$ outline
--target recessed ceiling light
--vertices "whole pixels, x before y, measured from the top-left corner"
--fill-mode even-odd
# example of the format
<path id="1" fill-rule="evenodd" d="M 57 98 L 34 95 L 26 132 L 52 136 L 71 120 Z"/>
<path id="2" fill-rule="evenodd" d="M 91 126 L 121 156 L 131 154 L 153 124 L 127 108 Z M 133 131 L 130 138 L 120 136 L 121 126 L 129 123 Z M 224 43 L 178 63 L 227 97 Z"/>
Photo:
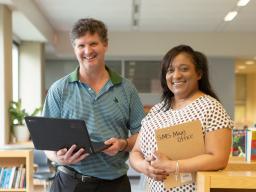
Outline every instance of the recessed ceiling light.
<path id="1" fill-rule="evenodd" d="M 239 0 L 237 4 L 237 6 L 246 6 L 250 0 Z"/>
<path id="2" fill-rule="evenodd" d="M 237 11 L 232 11 L 230 12 L 225 16 L 224 21 L 231 21 L 236 17 L 237 13 Z"/>
<path id="3" fill-rule="evenodd" d="M 248 65 L 253 65 L 255 62 L 251 60 L 248 60 L 244 63 Z"/>
<path id="4" fill-rule="evenodd" d="M 247 67 L 243 65 L 239 65 L 238 68 L 240 70 L 242 70 L 246 68 Z"/>

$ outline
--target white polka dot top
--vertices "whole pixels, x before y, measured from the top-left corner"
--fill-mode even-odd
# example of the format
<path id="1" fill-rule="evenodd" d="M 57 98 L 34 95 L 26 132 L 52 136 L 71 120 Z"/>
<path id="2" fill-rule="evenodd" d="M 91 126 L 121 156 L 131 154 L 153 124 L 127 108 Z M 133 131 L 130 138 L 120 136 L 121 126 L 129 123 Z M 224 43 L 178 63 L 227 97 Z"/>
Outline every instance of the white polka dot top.
<path id="1" fill-rule="evenodd" d="M 213 131 L 224 128 L 233 128 L 233 123 L 231 119 L 227 113 L 222 105 L 217 100 L 207 94 L 198 98 L 191 103 L 184 107 L 180 109 L 175 110 L 171 109 L 166 110 L 163 106 L 164 102 L 159 103 L 152 107 L 152 108 L 146 117 L 142 121 L 141 136 L 140 143 L 140 147 L 144 157 L 151 157 L 152 153 L 156 150 L 155 129 L 167 127 L 194 120 L 200 120 L 202 125 L 203 131 L 204 134 L 208 132 Z M 191 192 L 195 191 L 195 184 L 193 183 L 170 189 L 165 189 L 162 181 L 155 181 L 151 178 L 147 178 L 147 185 L 148 191 L 153 192 Z"/>

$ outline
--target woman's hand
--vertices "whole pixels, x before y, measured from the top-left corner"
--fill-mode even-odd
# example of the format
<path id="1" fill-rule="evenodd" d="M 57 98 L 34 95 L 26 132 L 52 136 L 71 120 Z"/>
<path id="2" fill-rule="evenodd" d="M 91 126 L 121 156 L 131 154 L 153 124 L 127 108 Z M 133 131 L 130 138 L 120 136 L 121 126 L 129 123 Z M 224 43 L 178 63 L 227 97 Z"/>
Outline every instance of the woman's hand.
<path id="1" fill-rule="evenodd" d="M 56 152 L 56 156 L 58 163 L 62 164 L 63 165 L 73 164 L 77 163 L 86 158 L 89 154 L 90 153 L 86 153 L 84 149 L 82 148 L 75 152 L 76 147 L 77 147 L 76 145 L 72 145 L 68 151 L 66 148 L 60 149 L 60 150 Z"/>
<path id="2" fill-rule="evenodd" d="M 157 151 L 156 150 L 153 154 L 153 158 L 151 162 L 151 166 L 155 168 L 156 169 L 160 169 L 166 171 L 164 172 L 171 174 L 169 173 L 174 173 L 175 171 L 175 165 L 174 161 L 170 160 L 166 155 Z"/>
<path id="3" fill-rule="evenodd" d="M 153 167 L 151 164 L 151 163 L 154 159 L 154 157 L 147 157 L 145 158 L 140 148 L 139 144 L 141 135 L 139 134 L 135 144 L 131 152 L 129 157 L 130 165 L 137 171 L 157 181 L 162 181 L 167 178 L 168 174 L 165 170 Z"/>
<path id="4" fill-rule="evenodd" d="M 152 164 L 152 161 L 150 161 L 146 159 L 144 161 L 143 159 L 142 165 L 143 169 L 142 167 L 143 173 L 144 174 L 149 177 L 157 181 L 162 181 L 167 178 L 168 174 L 167 172 L 162 169 L 156 168 L 150 164 Z"/>

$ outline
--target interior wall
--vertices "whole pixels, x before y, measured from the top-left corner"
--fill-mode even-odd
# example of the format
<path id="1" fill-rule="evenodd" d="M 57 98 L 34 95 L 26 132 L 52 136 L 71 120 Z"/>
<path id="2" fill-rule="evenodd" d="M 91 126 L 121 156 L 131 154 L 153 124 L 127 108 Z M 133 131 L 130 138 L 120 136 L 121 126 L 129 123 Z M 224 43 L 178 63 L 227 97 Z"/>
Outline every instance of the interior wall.
<path id="1" fill-rule="evenodd" d="M 63 77 L 71 72 L 75 70 L 75 69 L 78 65 L 78 62 L 75 60 L 48 60 L 46 61 L 45 70 L 45 90 L 48 90 L 51 84 L 57 80 Z"/>
<path id="2" fill-rule="evenodd" d="M 171 47 L 181 44 L 187 44 L 211 57 L 251 57 L 255 56 L 256 48 L 256 37 L 255 33 L 223 33 L 219 32 L 213 33 L 208 32 L 203 33 L 195 32 L 187 33 L 181 32 L 177 33 L 171 32 L 143 32 L 139 31 L 127 32 L 115 32 L 109 31 L 109 48 L 107 56 L 112 58 L 119 57 L 117 58 L 124 57 L 153 57 L 151 56 L 162 57 Z M 69 32 L 60 33 L 56 42 L 56 55 L 62 58 L 74 58 L 73 50 L 69 38 Z"/>
<path id="3" fill-rule="evenodd" d="M 210 58 L 209 61 L 209 70 L 210 80 L 214 90 L 215 90 L 221 102 L 225 107 L 226 110 L 233 120 L 234 118 L 235 97 L 235 60 L 231 58 Z"/>
<path id="4" fill-rule="evenodd" d="M 235 85 L 234 70 L 234 59 L 230 58 L 217 58 L 211 57 L 209 60 L 209 72 L 210 80 L 214 89 L 229 115 L 233 118 L 234 116 Z M 52 83 L 58 79 L 68 74 L 73 71 L 78 64 L 76 60 L 46 60 L 45 81 L 45 86 L 46 91 Z M 148 93 L 140 93 L 140 96 L 144 105 L 152 105 L 160 101 L 161 97 L 161 93 L 157 94 L 156 93 L 152 94 Z"/>
<path id="5" fill-rule="evenodd" d="M 246 77 L 246 121 L 249 127 L 250 126 L 255 126 L 256 124 L 256 91 L 255 87 L 256 83 L 256 75 L 254 74 L 247 74 Z"/>

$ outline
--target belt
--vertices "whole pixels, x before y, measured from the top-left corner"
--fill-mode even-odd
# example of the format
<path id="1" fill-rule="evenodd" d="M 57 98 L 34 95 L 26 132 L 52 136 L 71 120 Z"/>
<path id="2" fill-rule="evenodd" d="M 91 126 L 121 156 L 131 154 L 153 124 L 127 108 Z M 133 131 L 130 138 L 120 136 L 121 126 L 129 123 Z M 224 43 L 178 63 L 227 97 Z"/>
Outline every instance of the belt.
<path id="1" fill-rule="evenodd" d="M 58 166 L 58 168 L 57 169 L 62 172 L 70 176 L 71 176 L 76 179 L 82 182 L 92 182 L 103 181 L 103 179 L 98 178 L 91 176 L 89 176 L 81 174 L 74 170 L 71 170 L 71 169 L 64 166 Z"/>

